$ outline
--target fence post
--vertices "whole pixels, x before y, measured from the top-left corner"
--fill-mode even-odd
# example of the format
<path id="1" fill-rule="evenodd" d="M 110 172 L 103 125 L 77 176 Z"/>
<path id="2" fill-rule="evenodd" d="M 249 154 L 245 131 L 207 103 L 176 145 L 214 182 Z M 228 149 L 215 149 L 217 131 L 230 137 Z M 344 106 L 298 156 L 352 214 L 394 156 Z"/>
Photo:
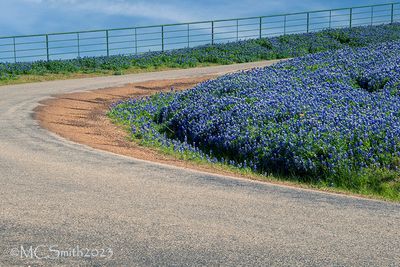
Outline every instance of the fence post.
<path id="1" fill-rule="evenodd" d="M 211 44 L 214 45 L 214 21 L 212 21 L 211 24 Z"/>
<path id="2" fill-rule="evenodd" d="M 350 8 L 350 17 L 349 24 L 349 28 L 352 28 L 352 20 L 353 12 L 353 8 Z"/>
<path id="3" fill-rule="evenodd" d="M 331 28 L 332 16 L 332 10 L 330 10 L 329 13 L 329 28 Z"/>
<path id="4" fill-rule="evenodd" d="M 78 58 L 80 58 L 80 35 L 78 31 L 77 36 L 77 44 L 78 54 Z"/>
<path id="5" fill-rule="evenodd" d="M 262 37 L 262 17 L 260 17 L 259 20 L 259 39 L 263 38 Z"/>
<path id="6" fill-rule="evenodd" d="M 106 45 L 107 53 L 107 57 L 109 57 L 109 32 L 110 31 L 106 30 Z"/>
<path id="7" fill-rule="evenodd" d="M 49 51 L 49 41 L 48 34 L 45 35 L 46 39 L 46 52 L 47 60 L 48 62 L 50 58 Z"/>
<path id="8" fill-rule="evenodd" d="M 287 17 L 285 14 L 284 19 L 284 35 L 286 35 L 286 25 L 287 21 Z"/>
<path id="9" fill-rule="evenodd" d="M 188 22 L 187 27 L 187 45 L 189 49 L 190 46 L 190 25 Z"/>
<path id="10" fill-rule="evenodd" d="M 394 21 L 394 5 L 392 2 L 391 7 L 391 23 L 395 22 Z"/>
<path id="11" fill-rule="evenodd" d="M 311 13 L 307 12 L 307 33 L 309 33 L 310 19 L 310 14 Z"/>
<path id="12" fill-rule="evenodd" d="M 17 62 L 16 51 L 16 39 L 17 38 L 13 37 L 13 42 L 14 54 L 13 52 L 14 56 L 14 62 L 16 63 Z"/>
<path id="13" fill-rule="evenodd" d="M 237 18 L 236 23 L 236 41 L 240 40 L 239 39 L 238 37 L 239 35 L 239 21 Z"/>
<path id="14" fill-rule="evenodd" d="M 137 56 L 138 50 L 137 42 L 138 44 L 137 39 L 137 28 L 135 28 L 134 37 L 135 35 L 135 53 Z"/>
<path id="15" fill-rule="evenodd" d="M 371 27 L 373 24 L 373 20 L 374 12 L 374 8 L 375 7 L 371 6 Z"/>
<path id="16" fill-rule="evenodd" d="M 162 48 L 162 52 L 164 52 L 164 27 L 162 24 L 161 29 L 161 39 L 162 43 L 161 44 Z"/>

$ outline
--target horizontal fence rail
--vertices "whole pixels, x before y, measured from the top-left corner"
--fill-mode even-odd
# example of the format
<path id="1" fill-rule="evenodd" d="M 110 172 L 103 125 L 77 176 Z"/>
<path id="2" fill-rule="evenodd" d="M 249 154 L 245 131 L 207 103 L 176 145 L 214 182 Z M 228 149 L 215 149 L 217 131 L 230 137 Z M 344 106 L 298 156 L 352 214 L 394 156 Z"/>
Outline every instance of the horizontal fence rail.
<path id="1" fill-rule="evenodd" d="M 55 33 L 19 36 L 0 37 L 0 62 L 16 62 L 44 60 L 69 59 L 92 56 L 108 56 L 121 54 L 129 55 L 152 51 L 162 51 L 208 44 L 213 44 L 298 33 L 306 33 L 318 31 L 325 29 L 385 24 L 400 21 L 400 2 L 326 10 L 243 18 L 160 25 L 88 31 Z"/>

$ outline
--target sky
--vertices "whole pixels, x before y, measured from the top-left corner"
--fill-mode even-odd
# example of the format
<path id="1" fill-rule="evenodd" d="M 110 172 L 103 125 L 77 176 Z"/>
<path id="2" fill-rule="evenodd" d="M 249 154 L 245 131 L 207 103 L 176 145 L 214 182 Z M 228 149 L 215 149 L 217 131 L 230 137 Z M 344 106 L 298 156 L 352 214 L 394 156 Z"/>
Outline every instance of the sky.
<path id="1" fill-rule="evenodd" d="M 298 0 L 277 1 L 265 0 L 260 1 L 252 0 L 188 0 L 184 1 L 170 0 L 145 1 L 141 0 L 0 0 L 0 36 L 37 34 L 53 32 L 76 31 L 110 28 L 128 27 L 205 20 L 267 15 L 336 8 L 385 3 L 389 2 L 384 0 L 338 0 L 334 1 Z"/>

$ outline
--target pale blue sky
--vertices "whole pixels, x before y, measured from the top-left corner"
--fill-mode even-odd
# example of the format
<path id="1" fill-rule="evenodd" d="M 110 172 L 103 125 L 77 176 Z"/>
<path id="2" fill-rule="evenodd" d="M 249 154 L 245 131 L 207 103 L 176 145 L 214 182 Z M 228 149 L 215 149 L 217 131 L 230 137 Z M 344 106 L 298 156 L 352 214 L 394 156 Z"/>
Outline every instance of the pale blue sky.
<path id="1" fill-rule="evenodd" d="M 150 0 L 145 1 L 141 0 L 0 0 L 0 8 L 1 12 L 0 21 L 0 36 L 83 30 L 123 27 L 203 20 L 229 18 L 287 13 L 323 9 L 385 3 L 390 1 L 374 0 L 354 0 L 350 1 L 340 0 L 336 1 L 298 0 L 277 1 L 265 0 L 261 1 L 251 0 L 206 0 L 202 1 L 198 0 L 179 1 L 175 0 L 154 1 Z"/>

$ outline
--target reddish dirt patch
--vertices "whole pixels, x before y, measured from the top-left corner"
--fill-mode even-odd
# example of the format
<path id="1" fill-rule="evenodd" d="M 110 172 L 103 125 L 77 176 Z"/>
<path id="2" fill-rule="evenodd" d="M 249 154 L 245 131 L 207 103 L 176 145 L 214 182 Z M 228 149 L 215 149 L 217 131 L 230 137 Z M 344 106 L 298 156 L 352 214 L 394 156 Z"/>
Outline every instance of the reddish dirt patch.
<path id="1" fill-rule="evenodd" d="M 181 160 L 169 155 L 165 155 L 153 149 L 141 146 L 134 142 L 130 142 L 128 132 L 120 127 L 113 124 L 106 115 L 111 104 L 119 100 L 138 97 L 142 97 L 154 94 L 161 91 L 169 91 L 173 86 L 175 90 L 182 90 L 194 87 L 197 83 L 216 77 L 214 76 L 204 76 L 206 77 L 156 81 L 152 81 L 130 84 L 117 88 L 109 88 L 83 92 L 58 95 L 51 99 L 47 100 L 41 102 L 41 106 L 37 107 L 35 111 L 36 117 L 40 122 L 41 126 L 67 139 L 99 149 L 140 159 L 146 160 L 215 173 L 238 176 L 237 174 L 221 170 L 216 167 L 205 165 L 204 166 Z"/>
<path id="2" fill-rule="evenodd" d="M 175 90 L 182 90 L 191 88 L 203 81 L 214 78 L 216 76 L 203 76 L 205 77 L 152 81 L 129 84 L 122 87 L 101 89 L 85 92 L 67 94 L 54 96 L 54 98 L 42 101 L 40 106 L 35 109 L 35 116 L 41 126 L 65 138 L 75 142 L 87 145 L 91 147 L 139 159 L 182 167 L 211 173 L 264 181 L 268 180 L 271 183 L 301 188 L 306 188 L 311 189 L 308 185 L 295 183 L 288 181 L 269 180 L 267 177 L 261 179 L 259 176 L 243 175 L 224 169 L 222 169 L 215 165 L 202 164 L 198 164 L 178 159 L 169 155 L 165 155 L 154 149 L 141 146 L 136 143 L 129 140 L 129 133 L 121 127 L 114 125 L 109 119 L 106 114 L 111 104 L 117 101 L 132 98 L 138 98 L 151 95 L 161 91 L 169 91 L 173 86 Z M 323 189 L 332 193 L 349 194 L 348 192 L 341 192 L 332 188 L 333 189 Z M 350 194 L 354 196 L 361 196 L 356 194 Z"/>

